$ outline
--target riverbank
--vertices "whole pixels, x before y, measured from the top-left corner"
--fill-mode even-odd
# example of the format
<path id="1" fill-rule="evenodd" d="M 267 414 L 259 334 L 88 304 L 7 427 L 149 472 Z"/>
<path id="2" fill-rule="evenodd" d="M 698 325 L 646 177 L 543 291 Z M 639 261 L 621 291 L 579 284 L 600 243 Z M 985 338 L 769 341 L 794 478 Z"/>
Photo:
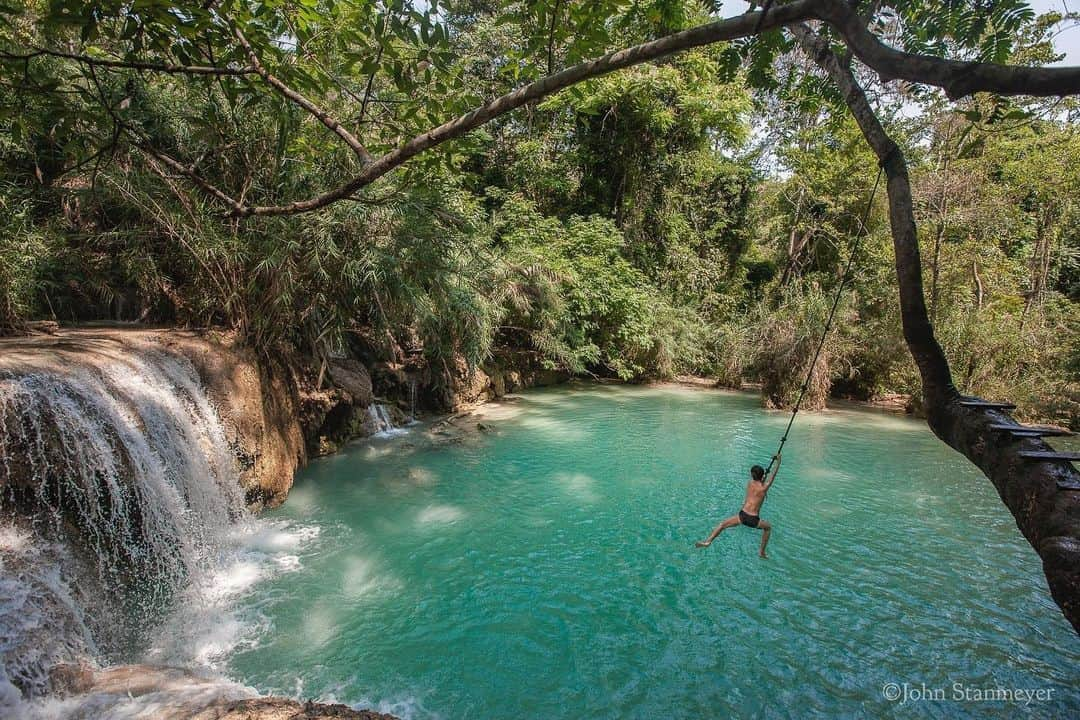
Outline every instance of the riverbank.
<path id="1" fill-rule="evenodd" d="M 367 702 L 411 720 L 466 717 L 562 717 L 569 708 L 582 717 L 708 717 L 770 702 L 782 715 L 891 714 L 879 690 L 891 678 L 951 677 L 973 686 L 1055 687 L 1055 703 L 1029 708 L 1036 717 L 1062 717 L 1072 712 L 1076 639 L 1051 601 L 1033 555 L 987 481 L 915 419 L 859 408 L 800 415 L 784 467 L 762 515 L 775 526 L 767 563 L 756 556 L 761 533 L 735 527 L 705 551 L 693 544 L 740 505 L 749 466 L 771 453 L 789 418 L 783 411 L 763 411 L 755 393 L 585 382 L 522 393 L 451 420 L 449 429 L 425 423 L 400 436 L 359 441 L 303 470 L 289 500 L 268 518 L 322 528 L 302 554 L 303 569 L 262 582 L 243 603 L 272 620 L 256 649 L 237 648 L 228 661 L 231 676 L 271 692 Z M 929 637 L 941 639 L 932 659 L 917 651 Z M 964 716 L 965 708 L 943 706 L 942 713 Z M 990 715 L 1005 717 L 1013 708 L 994 708 Z"/>
<path id="2" fill-rule="evenodd" d="M 114 325 L 46 329 L 34 335 L 0 339 L 0 488 L 3 527 L 0 560 L 4 589 L 22 600 L 0 607 L 0 632 L 11 640 L 0 649 L 0 706 L 67 717 L 138 714 L 143 703 L 170 708 L 171 716 L 224 717 L 221 703 L 243 701 L 244 718 L 273 718 L 295 709 L 291 700 L 252 698 L 253 693 L 213 682 L 185 670 L 136 663 L 96 667 L 99 657 L 138 659 L 133 649 L 152 643 L 152 630 L 162 619 L 160 606 L 215 600 L 221 593 L 241 592 L 252 570 L 248 558 L 252 552 L 288 572 L 297 561 L 287 550 L 297 540 L 272 529 L 243 529 L 256 535 L 250 542 L 234 537 L 238 521 L 285 501 L 297 472 L 313 457 L 336 452 L 352 439 L 383 433 L 417 413 L 473 407 L 511 391 L 564 379 L 556 372 L 502 364 L 472 372 L 461 364 L 442 377 L 394 362 L 366 365 L 350 358 L 331 358 L 320 365 L 287 349 L 270 357 L 254 353 L 231 333 Z M 301 717 L 368 717 L 314 704 Z"/>
<path id="3" fill-rule="evenodd" d="M 464 443 L 469 435 L 496 432 L 495 424 L 516 412 L 515 390 L 567 381 L 567 376 L 544 370 L 499 365 L 471 372 L 461 365 L 442 380 L 418 371 L 415 365 L 366 364 L 343 358 L 329 360 L 323 368 L 287 351 L 271 358 L 253 354 L 228 334 L 157 328 L 69 328 L 33 337 L 0 340 L 0 418 L 3 422 L 0 475 L 6 513 L 25 538 L 30 526 L 51 532 L 49 542 L 70 550 L 65 585 L 53 587 L 45 580 L 20 580 L 52 609 L 43 622 L 70 631 L 42 655 L 28 641 L 18 650 L 27 656 L 18 692 L 25 692 L 32 677 L 33 693 L 80 703 L 146 695 L 164 697 L 149 681 L 117 693 L 67 683 L 54 688 L 53 667 L 69 667 L 91 648 L 133 645 L 152 623 L 130 628 L 134 636 L 105 638 L 101 633 L 115 633 L 106 616 L 82 611 L 127 588 L 108 585 L 146 576 L 153 594 L 183 593 L 189 578 L 198 578 L 224 554 L 239 552 L 223 533 L 244 512 L 253 513 L 285 502 L 296 474 L 312 457 L 337 452 L 353 439 L 379 433 L 424 409 L 431 419 L 417 429 L 436 445 Z M 748 397 L 755 389 L 726 390 L 703 378 L 679 378 L 669 384 Z M 157 672 L 137 663 L 93 670 L 130 679 Z M 52 563 L 54 550 L 26 553 L 23 566 Z M 297 561 L 294 554 L 284 553 L 269 559 L 286 567 Z M 251 700 L 233 689 L 214 702 Z M 166 691 L 178 690 L 185 671 L 177 670 Z M 148 563 L 134 574 L 127 565 L 131 556 Z M 576 380 L 583 385 L 620 386 L 621 382 Z M 60 525 L 37 521 L 48 516 L 63 519 Z M 222 566 L 214 572 L 233 572 L 233 566 Z M 241 570 L 252 572 L 241 554 Z"/>

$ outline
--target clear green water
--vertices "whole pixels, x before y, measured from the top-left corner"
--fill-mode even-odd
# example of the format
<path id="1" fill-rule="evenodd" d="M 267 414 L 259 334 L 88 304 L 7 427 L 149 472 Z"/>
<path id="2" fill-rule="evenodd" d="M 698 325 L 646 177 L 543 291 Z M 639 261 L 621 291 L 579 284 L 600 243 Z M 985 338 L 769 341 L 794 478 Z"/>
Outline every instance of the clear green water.
<path id="1" fill-rule="evenodd" d="M 725 533 L 709 550 L 693 550 L 692 543 L 741 504 L 748 465 L 768 459 L 787 416 L 760 410 L 752 396 L 677 388 L 590 387 L 527 392 L 505 418 L 484 421 L 496 429 L 453 446 L 429 447 L 419 434 L 363 444 L 310 466 L 273 519 L 320 530 L 300 554 L 300 568 L 257 584 L 244 602 L 265 624 L 256 646 L 232 654 L 228 673 L 264 691 L 380 707 L 411 717 L 480 718 L 651 718 L 859 716 L 1080 717 L 1080 643 L 1050 599 L 1036 555 L 1022 539 L 988 481 L 916 421 L 856 410 L 800 417 L 784 468 L 761 514 L 776 525 L 767 562 L 756 557 L 759 532 L 740 527 Z M 1052 700 L 1017 704 L 953 701 L 953 684 L 1051 690 Z M 887 702 L 881 690 L 887 682 L 944 690 L 945 701 Z"/>

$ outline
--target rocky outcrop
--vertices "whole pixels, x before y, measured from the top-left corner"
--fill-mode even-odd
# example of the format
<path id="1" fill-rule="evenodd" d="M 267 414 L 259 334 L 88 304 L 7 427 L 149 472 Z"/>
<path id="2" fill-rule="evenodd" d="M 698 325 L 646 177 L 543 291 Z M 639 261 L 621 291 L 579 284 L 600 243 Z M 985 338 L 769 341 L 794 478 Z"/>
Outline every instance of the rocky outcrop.
<path id="1" fill-rule="evenodd" d="M 366 367 L 356 360 L 349 358 L 329 359 L 324 372 L 316 372 L 313 368 L 296 374 L 301 390 L 302 404 L 301 421 L 306 439 L 308 453 L 312 456 L 326 455 L 338 451 L 342 445 L 351 439 L 371 435 L 380 429 L 374 425 L 369 409 L 376 403 L 371 378 Z M 404 418 L 399 414 L 394 420 L 400 422 Z M 324 382 L 318 383 L 321 375 Z"/>
<path id="2" fill-rule="evenodd" d="M 181 668 L 147 665 L 123 665 L 100 670 L 84 665 L 61 665 L 54 669 L 54 686 L 58 693 L 46 709 L 34 704 L 24 705 L 20 714 L 33 718 L 55 714 L 58 710 L 68 717 L 113 717 L 152 718 L 162 720 L 396 720 L 392 716 L 368 710 L 357 710 L 341 704 L 329 704 L 310 701 L 302 703 L 288 698 L 257 696 L 248 688 L 213 677 L 206 677 Z"/>
<path id="3" fill-rule="evenodd" d="M 230 446 L 235 454 L 246 499 L 251 508 L 277 505 L 285 500 L 295 473 L 308 459 L 301 413 L 302 400 L 294 366 L 281 357 L 274 359 L 261 357 L 226 333 L 199 333 L 170 330 L 139 332 L 143 342 L 183 356 L 194 365 L 229 434 Z M 109 336 L 130 345 L 135 331 L 112 331 Z"/>
<path id="4" fill-rule="evenodd" d="M 455 413 L 527 388 L 548 386 L 566 382 L 570 377 L 567 373 L 542 367 L 527 358 L 508 356 L 495 359 L 481 367 L 470 367 L 461 356 L 444 368 L 425 366 L 415 361 L 407 363 L 393 362 L 382 362 L 373 364 L 372 374 L 376 395 L 387 399 L 405 413 L 420 412 Z"/>
<path id="5" fill-rule="evenodd" d="M 342 704 L 327 704 L 312 702 L 301 703 L 291 700 L 274 697 L 262 697 L 214 705 L 191 717 L 191 720 L 329 720 L 333 719 L 356 720 L 396 720 L 393 716 L 368 710 L 356 710 Z"/>

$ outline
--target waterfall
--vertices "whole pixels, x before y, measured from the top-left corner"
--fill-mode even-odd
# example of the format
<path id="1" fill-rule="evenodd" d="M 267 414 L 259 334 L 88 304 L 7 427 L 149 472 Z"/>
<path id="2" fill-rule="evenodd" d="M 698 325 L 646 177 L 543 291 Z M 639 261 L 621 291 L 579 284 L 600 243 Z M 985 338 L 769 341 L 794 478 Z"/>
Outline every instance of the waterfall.
<path id="1" fill-rule="evenodd" d="M 367 407 L 368 424 L 372 436 L 379 437 L 388 437 L 409 432 L 406 430 L 395 426 L 391 415 L 387 406 L 379 403 L 374 403 Z"/>
<path id="2" fill-rule="evenodd" d="M 98 653 L 86 623 L 85 614 L 73 591 L 61 575 L 60 568 L 71 565 L 64 548 L 60 544 L 36 542 L 29 531 L 8 525 L 0 529 L 0 716 L 17 706 L 22 694 L 39 697 L 47 691 L 48 669 L 58 663 Z"/>
<path id="3" fill-rule="evenodd" d="M 416 404 L 417 382 L 416 378 L 410 375 L 409 377 L 410 397 L 410 418 L 409 416 L 410 423 L 416 423 Z"/>
<path id="4" fill-rule="evenodd" d="M 0 527 L 0 703 L 13 684 L 27 696 L 39 695 L 47 688 L 47 669 L 57 662 L 102 653 L 113 658 L 144 642 L 178 590 L 189 587 L 246 512 L 236 464 L 222 423 L 201 384 L 197 372 L 186 358 L 146 347 L 134 352 L 119 343 L 95 342 L 90 352 L 58 348 L 49 361 L 21 369 L 15 360 L 0 364 L 0 510 L 10 524 Z M 96 597 L 75 597 L 72 586 Z"/>

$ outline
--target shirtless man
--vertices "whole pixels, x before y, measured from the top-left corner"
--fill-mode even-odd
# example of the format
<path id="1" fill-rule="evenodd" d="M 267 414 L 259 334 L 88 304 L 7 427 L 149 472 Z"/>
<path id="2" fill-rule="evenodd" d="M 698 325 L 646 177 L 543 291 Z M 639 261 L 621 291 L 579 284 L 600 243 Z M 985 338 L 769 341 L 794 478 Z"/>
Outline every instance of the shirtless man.
<path id="1" fill-rule="evenodd" d="M 724 520 L 715 528 L 706 540 L 697 542 L 695 547 L 702 548 L 707 547 L 719 536 L 721 532 L 740 523 L 749 527 L 764 530 L 759 551 L 760 558 L 767 558 L 766 549 L 771 530 L 771 524 L 767 521 L 761 520 L 758 514 L 768 491 L 774 481 L 781 463 L 781 457 L 778 453 L 774 458 L 774 468 L 766 481 L 765 476 L 765 471 L 760 465 L 755 465 L 750 469 L 751 479 L 746 489 L 745 501 L 739 513 Z"/>

